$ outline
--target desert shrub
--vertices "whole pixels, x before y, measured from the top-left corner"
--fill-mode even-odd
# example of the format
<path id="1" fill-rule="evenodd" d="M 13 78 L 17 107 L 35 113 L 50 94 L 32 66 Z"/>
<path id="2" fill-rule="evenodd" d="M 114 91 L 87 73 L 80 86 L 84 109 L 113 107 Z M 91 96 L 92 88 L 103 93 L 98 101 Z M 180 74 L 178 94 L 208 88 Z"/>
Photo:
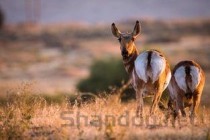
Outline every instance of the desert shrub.
<path id="1" fill-rule="evenodd" d="M 60 105 L 61 104 L 65 102 L 66 98 L 72 98 L 71 95 L 70 95 L 66 93 L 60 92 L 55 93 L 57 94 L 44 94 L 38 95 L 41 97 L 46 101 L 47 105 L 58 104 Z"/>
<path id="2" fill-rule="evenodd" d="M 115 58 L 109 58 L 111 59 L 103 60 L 99 60 L 93 63 L 93 64 L 90 69 L 90 76 L 86 79 L 82 80 L 78 83 L 77 88 L 82 92 L 89 92 L 96 93 L 105 91 L 109 92 L 112 88 L 110 87 L 118 87 L 122 86 L 122 81 L 127 81 L 128 79 L 128 74 L 127 74 L 123 65 L 122 61 Z"/>

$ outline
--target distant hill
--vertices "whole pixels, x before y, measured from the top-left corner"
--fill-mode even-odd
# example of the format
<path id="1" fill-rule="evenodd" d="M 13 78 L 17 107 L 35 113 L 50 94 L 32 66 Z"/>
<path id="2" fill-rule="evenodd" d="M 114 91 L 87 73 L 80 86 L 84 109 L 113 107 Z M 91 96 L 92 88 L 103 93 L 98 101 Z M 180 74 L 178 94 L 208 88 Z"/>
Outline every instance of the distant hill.
<path id="1" fill-rule="evenodd" d="M 117 0 L 113 1 L 109 0 L 87 0 L 89 1 L 81 0 L 64 0 L 60 1 L 56 0 L 21 0 L 15 1 L 1 0 L 0 5 L 4 12 L 7 23 L 16 23 L 28 21 L 35 21 L 41 23 L 71 22 L 101 23 L 105 23 L 115 21 L 123 20 L 133 18 L 144 18 L 167 19 L 176 19 L 183 18 L 181 19 L 190 18 L 210 18 L 210 9 L 209 11 L 210 4 L 210 0 L 146 0 L 133 0 L 127 1 Z"/>

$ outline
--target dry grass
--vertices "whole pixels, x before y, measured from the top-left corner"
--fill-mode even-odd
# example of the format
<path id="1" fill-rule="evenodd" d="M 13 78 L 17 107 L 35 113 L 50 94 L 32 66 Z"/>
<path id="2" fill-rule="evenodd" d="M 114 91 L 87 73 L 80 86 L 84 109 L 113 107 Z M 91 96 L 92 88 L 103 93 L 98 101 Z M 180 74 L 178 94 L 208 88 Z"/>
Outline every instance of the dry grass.
<path id="1" fill-rule="evenodd" d="M 203 107 L 200 108 L 199 114 L 193 126 L 190 122 L 188 118 L 181 118 L 180 121 L 176 121 L 173 127 L 171 119 L 167 120 L 165 119 L 166 112 L 158 110 L 155 116 L 148 116 L 148 106 L 145 110 L 146 112 L 143 119 L 135 117 L 135 100 L 125 104 L 119 102 L 118 95 L 111 95 L 104 98 L 97 98 L 94 102 L 87 104 L 82 104 L 79 108 L 77 105 L 71 106 L 66 99 L 60 104 L 54 104 L 48 105 L 44 99 L 44 98 L 37 96 L 33 96 L 33 89 L 29 88 L 32 86 L 26 84 L 18 89 L 11 91 L 8 95 L 6 103 L 0 107 L 0 139 L 29 139 L 33 138 L 38 139 L 113 139 L 186 139 L 210 139 L 210 110 Z"/>

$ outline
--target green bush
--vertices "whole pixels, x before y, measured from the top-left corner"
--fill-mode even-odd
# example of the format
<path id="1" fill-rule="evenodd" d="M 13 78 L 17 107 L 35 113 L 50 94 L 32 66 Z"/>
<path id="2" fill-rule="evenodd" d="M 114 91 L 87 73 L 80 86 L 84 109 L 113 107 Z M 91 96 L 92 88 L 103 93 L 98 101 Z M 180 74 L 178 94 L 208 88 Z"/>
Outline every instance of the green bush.
<path id="1" fill-rule="evenodd" d="M 127 74 L 123 65 L 122 60 L 120 60 L 115 58 L 111 58 L 109 59 L 103 60 L 99 60 L 97 61 L 91 66 L 90 75 L 88 78 L 83 80 L 78 83 L 77 88 L 82 92 L 89 92 L 96 93 L 105 91 L 108 92 L 111 90 L 110 86 L 114 87 L 118 87 L 122 86 L 122 81 L 127 81 L 128 79 L 128 74 Z"/>
<path id="2" fill-rule="evenodd" d="M 87 79 L 82 80 L 78 83 L 77 88 L 82 92 L 89 92 L 97 94 L 105 91 L 107 93 L 111 93 L 109 92 L 113 89 L 109 87 L 121 87 L 122 85 L 122 81 L 127 82 L 128 78 L 128 74 L 127 74 L 123 65 L 122 60 L 114 58 L 112 58 L 110 59 L 97 61 L 91 66 L 90 75 Z M 135 93 L 133 89 L 134 88 L 127 88 L 121 95 L 121 101 L 126 102 L 130 100 L 131 99 L 135 99 Z M 168 95 L 167 91 L 164 91 L 161 100 L 165 105 L 168 99 Z M 151 104 L 152 101 L 151 98 L 145 98 L 144 101 L 147 104 Z"/>

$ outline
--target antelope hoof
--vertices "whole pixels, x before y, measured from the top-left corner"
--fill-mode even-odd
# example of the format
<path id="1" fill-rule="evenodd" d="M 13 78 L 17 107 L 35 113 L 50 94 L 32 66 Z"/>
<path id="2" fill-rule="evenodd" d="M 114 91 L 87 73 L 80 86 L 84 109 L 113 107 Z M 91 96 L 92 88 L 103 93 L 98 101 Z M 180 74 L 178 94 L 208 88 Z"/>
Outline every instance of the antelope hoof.
<path id="1" fill-rule="evenodd" d="M 153 116 L 155 113 L 154 109 L 151 109 L 150 112 L 150 116 Z"/>
<path id="2" fill-rule="evenodd" d="M 182 117 L 186 117 L 186 113 L 184 112 L 182 112 Z"/>
<path id="3" fill-rule="evenodd" d="M 194 121 L 196 117 L 195 113 L 191 113 L 189 117 L 190 117 L 190 120 L 191 124 L 194 124 Z"/>
<path id="4" fill-rule="evenodd" d="M 136 113 L 136 117 L 143 118 L 143 113 L 137 110 Z"/>
<path id="5" fill-rule="evenodd" d="M 176 111 L 173 111 L 173 117 L 175 120 L 178 116 L 180 114 Z"/>

